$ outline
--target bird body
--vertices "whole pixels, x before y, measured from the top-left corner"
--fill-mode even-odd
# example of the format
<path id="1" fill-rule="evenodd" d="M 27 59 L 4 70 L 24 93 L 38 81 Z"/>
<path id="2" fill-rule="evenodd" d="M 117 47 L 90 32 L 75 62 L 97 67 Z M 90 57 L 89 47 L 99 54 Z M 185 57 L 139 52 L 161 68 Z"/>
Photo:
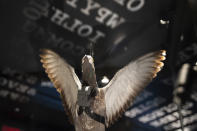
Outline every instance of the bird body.
<path id="1" fill-rule="evenodd" d="M 112 79 L 106 86 L 102 88 L 98 88 L 95 71 L 94 62 L 93 58 L 91 56 L 85 55 L 82 60 L 82 84 L 79 79 L 75 73 L 73 68 L 66 61 L 53 51 L 47 49 L 43 49 L 41 56 L 41 61 L 46 72 L 48 76 L 61 96 L 65 110 L 71 121 L 74 125 L 76 131 L 104 131 L 106 126 L 107 127 L 119 118 L 132 103 L 137 95 L 142 91 L 147 84 L 151 82 L 151 81 L 161 69 L 164 65 L 161 61 L 165 60 L 165 51 L 163 50 L 158 51 L 149 53 L 132 61 L 126 66 L 119 70 Z"/>
<path id="2" fill-rule="evenodd" d="M 103 115 L 103 119 L 105 115 L 105 107 L 104 94 L 102 90 L 99 90 L 96 96 L 90 100 L 91 102 L 90 106 L 89 108 L 88 106 L 89 110 L 88 109 L 84 111 L 80 114 L 78 114 L 78 120 L 77 118 L 79 125 L 75 126 L 76 127 L 81 127 L 75 130 L 77 131 L 104 131 L 105 129 L 105 123 L 100 122 L 102 121 L 101 115 L 102 117 Z M 96 118 L 95 115 L 101 116 L 97 118 Z"/>

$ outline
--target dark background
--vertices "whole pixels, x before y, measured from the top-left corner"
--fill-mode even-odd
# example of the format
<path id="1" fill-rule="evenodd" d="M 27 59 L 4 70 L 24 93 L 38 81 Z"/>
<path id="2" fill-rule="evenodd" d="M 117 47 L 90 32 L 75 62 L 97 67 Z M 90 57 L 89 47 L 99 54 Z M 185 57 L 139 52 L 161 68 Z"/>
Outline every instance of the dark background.
<path id="1" fill-rule="evenodd" d="M 122 0 L 123 5 L 118 4 L 118 0 L 106 1 L 90 0 L 97 3 L 101 6 L 97 9 L 90 11 L 90 15 L 83 14 L 80 10 L 86 7 L 88 0 L 81 0 L 76 2 L 76 9 L 66 3 L 70 0 L 61 0 L 57 1 L 53 0 L 0 0 L 0 62 L 0 130 L 5 131 L 19 131 L 18 130 L 29 131 L 75 130 L 69 122 L 64 112 L 59 95 L 53 87 L 46 75 L 39 60 L 39 49 L 44 48 L 49 48 L 57 52 L 63 57 L 75 68 L 76 72 L 80 79 L 81 73 L 81 59 L 84 55 L 93 52 L 94 56 L 97 78 L 100 85 L 102 77 L 107 76 L 110 80 L 116 71 L 123 67 L 130 61 L 146 53 L 161 49 L 167 50 L 167 59 L 164 67 L 157 77 L 136 100 L 132 107 L 130 107 L 123 117 L 107 130 L 149 131 L 176 130 L 180 129 L 179 117 L 177 107 L 173 102 L 173 93 L 178 72 L 184 63 L 189 63 L 191 67 L 187 82 L 184 86 L 185 91 L 181 94 L 183 122 L 186 130 L 197 131 L 197 110 L 197 93 L 196 89 L 197 85 L 197 38 L 197 24 L 196 20 L 197 16 L 197 2 L 194 0 L 134 0 L 131 5 L 131 0 Z M 75 31 L 71 31 L 51 20 L 57 10 L 70 16 L 64 22 L 71 26 L 76 19 L 82 21 L 81 25 L 75 28 Z M 114 14 L 121 18 L 125 18 L 124 22 L 117 26 L 112 28 L 107 24 Z M 99 16 L 99 11 L 103 7 L 112 13 L 101 23 L 95 18 Z M 85 25 L 92 29 L 92 34 L 89 36 L 81 36 L 78 32 L 80 28 Z M 100 31 L 106 35 L 100 38 L 95 42 L 90 40 L 96 31 Z M 130 10 L 140 5 L 144 2 L 142 7 L 137 10 Z"/>

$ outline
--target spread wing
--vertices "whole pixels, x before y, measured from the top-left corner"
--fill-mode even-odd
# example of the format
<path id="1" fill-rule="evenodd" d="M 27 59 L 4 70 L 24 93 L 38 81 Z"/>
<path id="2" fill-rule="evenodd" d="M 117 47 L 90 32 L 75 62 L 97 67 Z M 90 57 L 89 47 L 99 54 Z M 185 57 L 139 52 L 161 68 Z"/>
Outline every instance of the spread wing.
<path id="1" fill-rule="evenodd" d="M 45 72 L 49 75 L 48 76 L 53 83 L 55 87 L 60 94 L 62 98 L 64 107 L 66 111 L 72 122 L 73 122 L 73 117 L 76 117 L 76 108 L 78 88 L 81 88 L 81 84 L 80 81 L 76 75 L 74 69 L 62 58 L 59 55 L 52 51 L 48 49 L 45 49 L 41 50 L 42 54 L 40 55 L 41 59 L 42 64 L 43 62 L 43 67 L 45 68 Z"/>
<path id="2" fill-rule="evenodd" d="M 160 61 L 165 60 L 165 53 L 167 53 L 163 50 L 160 50 L 160 51 L 149 53 L 131 62 L 126 66 L 117 72 L 113 78 L 108 85 L 103 88 L 104 92 L 105 92 L 106 112 L 106 125 L 108 126 L 116 120 L 132 103 L 137 95 L 146 87 L 149 82 L 151 82 L 152 78 L 156 77 L 156 75 L 164 64 Z"/>

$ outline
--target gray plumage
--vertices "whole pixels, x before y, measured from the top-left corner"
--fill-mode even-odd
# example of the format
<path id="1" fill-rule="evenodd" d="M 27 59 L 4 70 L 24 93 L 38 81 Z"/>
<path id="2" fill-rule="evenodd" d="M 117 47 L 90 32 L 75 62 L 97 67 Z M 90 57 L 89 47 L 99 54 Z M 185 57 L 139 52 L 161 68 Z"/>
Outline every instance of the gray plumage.
<path id="1" fill-rule="evenodd" d="M 146 87 L 161 69 L 164 65 L 161 61 L 165 60 L 165 51 L 163 50 L 158 51 L 149 53 L 131 62 L 126 66 L 117 72 L 110 82 L 106 86 L 102 88 L 97 88 L 96 78 L 94 64 L 92 56 L 85 56 L 82 60 L 82 68 L 83 80 L 92 88 L 96 89 L 96 95 L 90 99 L 90 107 L 91 111 L 101 116 L 105 117 L 105 125 L 96 121 L 90 117 L 84 112 L 80 115 L 78 115 L 79 107 L 77 103 L 77 96 L 78 92 L 83 86 L 80 81 L 76 75 L 74 70 L 66 61 L 53 51 L 47 49 L 43 49 L 41 56 L 41 61 L 46 72 L 48 76 L 53 83 L 55 87 L 60 94 L 61 95 L 64 107 L 72 123 L 74 124 L 76 131 L 104 131 L 106 125 L 107 127 L 120 117 L 125 111 L 132 103 L 138 94 Z"/>

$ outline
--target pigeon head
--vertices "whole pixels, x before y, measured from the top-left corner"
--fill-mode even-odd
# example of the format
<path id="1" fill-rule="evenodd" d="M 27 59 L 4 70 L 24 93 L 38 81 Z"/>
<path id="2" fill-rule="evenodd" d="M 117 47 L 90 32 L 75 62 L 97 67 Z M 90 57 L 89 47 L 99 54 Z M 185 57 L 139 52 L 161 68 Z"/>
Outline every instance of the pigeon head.
<path id="1" fill-rule="evenodd" d="M 87 82 L 89 86 L 95 85 L 96 83 L 96 77 L 95 72 L 94 61 L 92 57 L 93 56 L 87 55 L 85 55 L 82 59 L 82 78 L 84 82 L 85 80 L 86 84 Z"/>
<path id="2" fill-rule="evenodd" d="M 85 55 L 82 59 L 82 72 L 85 72 L 83 73 L 87 72 L 86 73 L 89 72 L 94 71 L 95 70 L 94 65 L 94 61 L 92 57 L 93 56 L 87 55 Z"/>
<path id="3" fill-rule="evenodd" d="M 82 59 L 82 65 L 85 64 L 89 64 L 93 65 L 94 64 L 94 60 L 93 60 L 92 56 L 88 55 L 85 55 Z"/>

